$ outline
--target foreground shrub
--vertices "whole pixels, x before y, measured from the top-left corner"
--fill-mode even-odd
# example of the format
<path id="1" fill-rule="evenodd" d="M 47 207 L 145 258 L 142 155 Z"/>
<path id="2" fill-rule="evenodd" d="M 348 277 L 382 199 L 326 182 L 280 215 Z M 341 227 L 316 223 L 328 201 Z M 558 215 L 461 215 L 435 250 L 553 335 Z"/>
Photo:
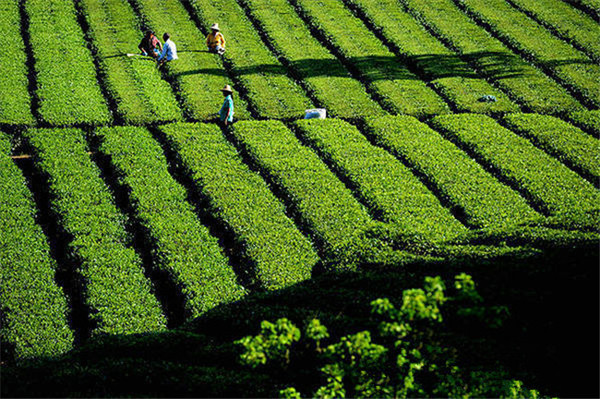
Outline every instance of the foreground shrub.
<path id="1" fill-rule="evenodd" d="M 439 341 L 437 332 L 444 319 L 442 309 L 453 317 L 477 322 L 489 328 L 498 328 L 505 320 L 509 310 L 502 306 L 487 306 L 477 291 L 472 277 L 463 273 L 455 276 L 451 296 L 447 295 L 446 285 L 440 277 L 425 277 L 424 288 L 404 289 L 401 304 L 396 306 L 386 298 L 371 301 L 372 321 L 365 330 L 343 336 L 338 340 L 331 339 L 328 329 L 317 318 L 309 321 L 303 331 L 285 317 L 274 322 L 262 321 L 260 333 L 255 336 L 247 336 L 235 342 L 243 348 L 239 361 L 246 366 L 268 372 L 284 372 L 292 375 L 290 383 L 301 383 L 302 391 L 289 387 L 279 390 L 279 396 L 287 398 L 299 398 L 304 394 L 319 398 L 370 397 L 477 397 L 538 398 L 539 391 L 526 389 L 521 381 L 510 378 L 505 371 L 464 369 L 459 365 L 457 351 Z"/>

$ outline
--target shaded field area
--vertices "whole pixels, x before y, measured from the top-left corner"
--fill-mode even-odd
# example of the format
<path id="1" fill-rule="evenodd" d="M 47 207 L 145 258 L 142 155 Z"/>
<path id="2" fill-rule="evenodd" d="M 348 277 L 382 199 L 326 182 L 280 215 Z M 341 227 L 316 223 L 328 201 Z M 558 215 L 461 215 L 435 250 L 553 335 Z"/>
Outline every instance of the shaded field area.
<path id="1" fill-rule="evenodd" d="M 545 395 L 588 397 L 597 396 L 597 366 L 593 366 L 598 348 L 597 247 L 554 250 L 534 257 L 507 257 L 495 260 L 437 264 L 420 264 L 371 272 L 324 275 L 276 292 L 253 294 L 234 304 L 220 306 L 181 327 L 168 332 L 139 335 L 98 336 L 85 345 L 59 358 L 41 359 L 18 366 L 4 365 L 2 369 L 2 396 L 176 396 L 273 396 L 292 379 L 293 375 L 264 373 L 243 367 L 238 362 L 240 348 L 233 345 L 233 340 L 257 332 L 260 321 L 286 317 L 298 323 L 317 317 L 329 326 L 333 337 L 350 333 L 369 324 L 368 303 L 375 298 L 387 297 L 397 304 L 403 289 L 419 286 L 425 276 L 439 275 L 446 279 L 459 272 L 467 272 L 473 276 L 486 303 L 507 305 L 511 316 L 501 328 L 494 329 L 448 321 L 446 327 L 438 332 L 445 345 L 454 347 L 460 352 L 461 366 L 469 369 L 502 367 Z"/>

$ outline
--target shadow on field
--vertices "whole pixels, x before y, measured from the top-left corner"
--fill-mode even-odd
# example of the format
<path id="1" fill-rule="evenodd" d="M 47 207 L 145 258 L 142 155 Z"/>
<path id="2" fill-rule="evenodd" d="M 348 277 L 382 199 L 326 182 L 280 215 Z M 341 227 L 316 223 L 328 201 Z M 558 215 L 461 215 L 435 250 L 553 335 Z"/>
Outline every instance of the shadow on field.
<path id="1" fill-rule="evenodd" d="M 472 68 L 465 64 L 464 60 L 477 65 L 485 77 L 491 79 L 499 79 L 512 78 L 526 75 L 523 59 L 518 56 L 501 52 L 472 52 L 462 56 L 441 54 L 427 54 L 403 58 L 378 56 L 350 57 L 345 62 L 353 69 L 357 70 L 362 79 L 369 81 L 388 80 L 419 80 L 417 76 L 408 70 L 406 66 L 415 67 L 421 70 L 427 80 L 453 77 L 476 78 L 482 78 Z M 341 68 L 338 59 L 307 59 L 288 62 L 302 78 L 319 77 L 347 77 L 348 73 L 345 68 Z M 235 75 L 269 74 L 282 75 L 289 73 L 286 68 L 278 64 L 261 64 L 243 67 L 237 67 L 233 68 Z M 549 61 L 543 64 L 549 67 L 573 64 L 591 64 L 590 59 L 572 59 L 568 60 L 556 60 Z M 186 71 L 175 74 L 180 76 L 200 74 L 222 74 L 222 70 L 217 68 L 207 68 Z"/>
<path id="2" fill-rule="evenodd" d="M 523 380 L 526 387 L 539 389 L 542 394 L 573 397 L 598 397 L 598 246 L 589 246 L 584 248 L 553 250 L 529 259 L 508 258 L 457 264 L 429 264 L 411 267 L 321 276 L 279 291 L 253 294 L 234 304 L 222 305 L 177 330 L 154 334 L 95 337 L 83 346 L 58 359 L 41 359 L 20 365 L 2 366 L 2 397 L 28 396 L 45 397 L 59 396 L 94 397 L 146 396 L 165 397 L 270 397 L 289 384 L 282 375 L 267 375 L 265 371 L 253 371 L 237 364 L 238 353 L 233 341 L 243 336 L 256 333 L 261 320 L 287 317 L 300 324 L 316 316 L 327 325 L 332 336 L 356 332 L 370 325 L 369 301 L 385 296 L 398 303 L 405 288 L 422 287 L 424 275 L 441 275 L 448 284 L 458 272 L 467 272 L 473 276 L 487 304 L 508 306 L 511 316 L 501 329 L 483 328 L 477 329 L 450 320 L 447 324 L 449 345 L 458 348 L 462 367 L 497 368 L 496 361 L 515 378 Z"/>

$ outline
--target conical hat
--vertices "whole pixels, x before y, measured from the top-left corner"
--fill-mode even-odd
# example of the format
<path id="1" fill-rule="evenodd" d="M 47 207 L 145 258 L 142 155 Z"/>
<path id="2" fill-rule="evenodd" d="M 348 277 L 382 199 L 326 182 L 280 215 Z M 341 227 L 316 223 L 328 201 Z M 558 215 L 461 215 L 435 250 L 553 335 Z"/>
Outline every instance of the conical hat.
<path id="1" fill-rule="evenodd" d="M 220 90 L 223 92 L 227 92 L 231 93 L 233 92 L 230 86 L 231 85 L 225 85 L 223 89 Z"/>
<path id="2" fill-rule="evenodd" d="M 220 29 L 218 23 L 213 24 L 210 28 L 211 30 L 215 30 L 220 31 Z"/>

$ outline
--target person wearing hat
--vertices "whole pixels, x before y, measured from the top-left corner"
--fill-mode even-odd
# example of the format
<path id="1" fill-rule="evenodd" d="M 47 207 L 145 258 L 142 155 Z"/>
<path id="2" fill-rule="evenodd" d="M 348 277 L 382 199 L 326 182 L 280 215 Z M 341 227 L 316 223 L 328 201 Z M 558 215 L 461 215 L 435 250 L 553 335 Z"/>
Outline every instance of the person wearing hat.
<path id="1" fill-rule="evenodd" d="M 149 56 L 157 59 L 162 51 L 162 45 L 158 39 L 155 35 L 153 31 L 148 30 L 143 38 L 140 43 L 138 47 L 141 51 L 141 54 L 145 56 Z"/>
<path id="2" fill-rule="evenodd" d="M 210 28 L 211 32 L 206 38 L 206 44 L 210 52 L 213 52 L 222 55 L 225 51 L 225 41 L 224 36 L 220 33 L 220 29 L 218 23 L 214 23 Z"/>
<path id="3" fill-rule="evenodd" d="M 234 108 L 232 93 L 233 93 L 230 85 L 225 85 L 221 91 L 225 98 L 224 102 L 221 108 L 219 113 L 220 121 L 226 126 L 233 122 Z"/>

